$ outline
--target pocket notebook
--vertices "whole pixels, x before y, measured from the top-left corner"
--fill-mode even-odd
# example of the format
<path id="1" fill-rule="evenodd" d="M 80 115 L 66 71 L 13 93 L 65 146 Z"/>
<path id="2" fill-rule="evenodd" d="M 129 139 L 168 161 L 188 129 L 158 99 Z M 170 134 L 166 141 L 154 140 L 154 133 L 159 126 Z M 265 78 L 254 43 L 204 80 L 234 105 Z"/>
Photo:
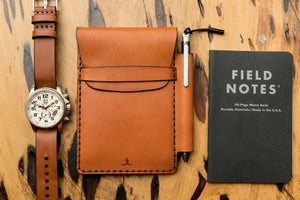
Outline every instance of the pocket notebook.
<path id="1" fill-rule="evenodd" d="M 285 52 L 259 52 L 237 51 L 210 51 L 209 82 L 209 119 L 208 142 L 208 182 L 241 182 L 274 183 L 286 183 L 291 179 L 292 175 L 292 81 L 293 59 L 292 54 Z"/>
<path id="2" fill-rule="evenodd" d="M 193 72 L 192 54 L 189 60 L 189 87 L 183 87 L 183 55 L 176 53 L 177 29 L 173 28 L 77 28 L 78 53 L 78 116 L 77 161 L 78 171 L 83 174 L 139 174 L 162 173 L 174 173 L 177 168 L 177 153 L 193 151 Z"/>

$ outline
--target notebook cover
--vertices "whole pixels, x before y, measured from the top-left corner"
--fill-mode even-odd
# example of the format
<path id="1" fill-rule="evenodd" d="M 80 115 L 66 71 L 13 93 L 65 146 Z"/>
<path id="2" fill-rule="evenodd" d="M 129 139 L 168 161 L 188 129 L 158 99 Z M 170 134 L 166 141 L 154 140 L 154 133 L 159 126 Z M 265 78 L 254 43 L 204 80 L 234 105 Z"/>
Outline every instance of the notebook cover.
<path id="1" fill-rule="evenodd" d="M 293 58 L 291 54 L 287 52 L 259 52 L 237 51 L 224 51 L 210 50 L 209 73 L 209 117 L 208 140 L 208 182 L 240 182 L 263 183 L 286 183 L 291 179 L 292 175 L 292 80 Z"/>
<path id="2" fill-rule="evenodd" d="M 192 74 L 190 74 L 190 87 L 186 88 L 178 82 L 182 79 L 183 55 L 176 54 L 177 28 L 77 28 L 77 36 L 79 57 L 78 76 L 78 95 L 77 168 L 79 173 L 86 174 L 132 174 L 173 173 L 177 168 L 177 153 L 182 152 L 191 152 L 193 148 L 192 128 L 193 124 L 193 83 Z M 190 54 L 190 73 L 192 73 L 193 60 Z"/>

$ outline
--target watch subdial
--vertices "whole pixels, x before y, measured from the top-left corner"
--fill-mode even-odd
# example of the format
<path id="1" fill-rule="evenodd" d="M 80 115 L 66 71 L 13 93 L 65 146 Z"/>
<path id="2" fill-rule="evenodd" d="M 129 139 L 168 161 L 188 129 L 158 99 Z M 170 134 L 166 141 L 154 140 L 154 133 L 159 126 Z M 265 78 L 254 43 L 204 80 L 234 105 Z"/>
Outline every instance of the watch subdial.
<path id="1" fill-rule="evenodd" d="M 45 114 L 48 121 L 54 121 L 58 111 L 57 108 L 58 106 L 55 105 L 55 102 L 51 102 L 51 104 L 50 102 L 48 107 L 47 105 L 47 109 Z"/>

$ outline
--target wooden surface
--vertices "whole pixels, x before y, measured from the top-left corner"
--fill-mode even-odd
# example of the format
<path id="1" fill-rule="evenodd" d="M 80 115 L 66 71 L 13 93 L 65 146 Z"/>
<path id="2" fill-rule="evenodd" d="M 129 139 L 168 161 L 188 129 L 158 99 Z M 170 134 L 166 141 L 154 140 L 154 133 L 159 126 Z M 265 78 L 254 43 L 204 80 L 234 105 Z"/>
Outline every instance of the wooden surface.
<path id="1" fill-rule="evenodd" d="M 278 199 L 300 199 L 300 78 L 299 74 L 300 66 L 300 10 L 299 0 L 171 0 L 61 0 L 59 2 L 57 52 L 57 80 L 64 88 L 68 88 L 73 111 L 70 122 L 64 126 L 59 153 L 59 193 L 62 199 L 67 200 L 92 199 L 136 199 L 184 200 L 189 199 L 229 200 Z M 191 38 L 192 42 L 191 49 L 195 54 L 195 101 L 195 151 L 191 155 L 188 163 L 179 162 L 179 168 L 176 174 L 155 176 L 151 175 L 140 176 L 136 175 L 124 176 L 82 176 L 77 174 L 75 165 L 76 153 L 76 77 L 77 47 L 75 36 L 76 26 L 113 27 L 125 26 L 138 27 L 177 26 L 180 34 L 184 28 L 189 26 L 193 28 L 205 27 L 209 25 L 225 29 L 225 36 L 202 34 L 193 34 Z M 293 179 L 286 185 L 267 184 L 214 184 L 206 183 L 207 133 L 208 49 L 243 50 L 279 50 L 290 51 L 294 56 L 295 68 L 293 102 Z M 32 8 L 31 0 L 1 0 L 0 7 L 0 86 L 1 90 L 0 103 L 0 200 L 26 200 L 35 199 L 35 135 L 25 115 L 24 108 L 29 89 L 33 83 L 33 43 L 31 36 L 33 27 L 31 23 Z"/>

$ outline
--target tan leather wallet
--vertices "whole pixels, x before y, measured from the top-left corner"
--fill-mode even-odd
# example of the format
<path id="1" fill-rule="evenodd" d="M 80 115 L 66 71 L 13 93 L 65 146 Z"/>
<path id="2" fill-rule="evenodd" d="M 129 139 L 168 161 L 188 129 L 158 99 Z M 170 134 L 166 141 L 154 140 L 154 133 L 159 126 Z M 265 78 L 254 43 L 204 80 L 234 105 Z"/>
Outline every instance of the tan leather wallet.
<path id="1" fill-rule="evenodd" d="M 77 28 L 78 53 L 78 110 L 77 165 L 79 173 L 86 174 L 135 174 L 174 173 L 177 168 L 177 153 L 193 151 L 193 56 L 189 53 L 189 87 L 183 87 L 183 54 L 177 54 L 177 28 Z"/>

